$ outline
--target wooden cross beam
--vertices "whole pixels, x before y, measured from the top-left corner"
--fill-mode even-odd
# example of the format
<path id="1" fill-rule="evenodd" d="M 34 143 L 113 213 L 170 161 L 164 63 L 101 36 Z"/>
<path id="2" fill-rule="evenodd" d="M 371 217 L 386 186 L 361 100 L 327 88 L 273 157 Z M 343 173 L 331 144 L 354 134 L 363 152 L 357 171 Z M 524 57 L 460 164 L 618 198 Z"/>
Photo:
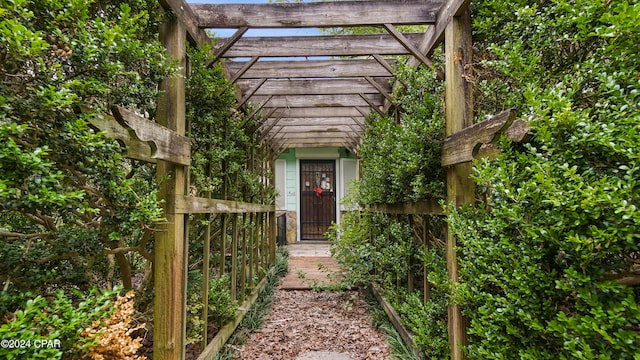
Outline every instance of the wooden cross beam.
<path id="1" fill-rule="evenodd" d="M 393 75 L 393 71 L 387 67 L 382 65 L 377 60 L 347 59 L 339 60 L 310 60 L 300 61 L 296 60 L 284 61 L 266 61 L 254 62 L 248 66 L 242 61 L 229 61 L 225 63 L 226 70 L 231 74 L 234 81 L 240 78 L 245 79 L 278 78 L 342 78 L 370 76 L 371 77 L 388 77 Z M 386 62 L 392 65 L 396 62 L 391 60 Z"/>
<path id="2" fill-rule="evenodd" d="M 364 35 L 333 35 L 273 37 L 246 37 L 239 40 L 227 48 L 220 56 L 227 58 L 260 56 L 261 57 L 296 57 L 319 56 L 365 56 L 373 54 L 386 55 L 406 55 L 413 54 L 406 45 L 397 41 L 396 35 L 392 36 L 387 34 L 368 34 Z M 409 43 L 417 43 L 423 38 L 423 33 L 410 33 L 399 35 Z M 222 46 L 226 46 L 228 42 L 224 42 Z"/>
<path id="3" fill-rule="evenodd" d="M 410 0 L 399 0 L 394 1 L 380 0 L 376 1 L 349 1 L 327 2 L 297 3 L 247 4 L 190 4 L 199 19 L 199 28 L 236 28 L 244 26 L 266 28 L 332 27 L 363 26 L 374 26 L 388 23 L 409 25 L 434 23 L 442 2 L 438 1 Z"/>

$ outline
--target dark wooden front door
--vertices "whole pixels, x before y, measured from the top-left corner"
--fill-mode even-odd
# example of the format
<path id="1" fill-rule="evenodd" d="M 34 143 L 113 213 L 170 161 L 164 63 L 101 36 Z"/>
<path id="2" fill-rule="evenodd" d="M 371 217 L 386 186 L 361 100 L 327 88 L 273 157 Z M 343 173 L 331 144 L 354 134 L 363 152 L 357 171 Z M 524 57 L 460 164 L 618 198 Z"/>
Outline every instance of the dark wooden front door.
<path id="1" fill-rule="evenodd" d="M 336 185 L 335 168 L 335 160 L 300 160 L 300 166 L 301 212 L 300 216 L 301 230 L 301 240 L 326 240 L 326 234 L 332 224 L 336 219 L 335 189 Z"/>

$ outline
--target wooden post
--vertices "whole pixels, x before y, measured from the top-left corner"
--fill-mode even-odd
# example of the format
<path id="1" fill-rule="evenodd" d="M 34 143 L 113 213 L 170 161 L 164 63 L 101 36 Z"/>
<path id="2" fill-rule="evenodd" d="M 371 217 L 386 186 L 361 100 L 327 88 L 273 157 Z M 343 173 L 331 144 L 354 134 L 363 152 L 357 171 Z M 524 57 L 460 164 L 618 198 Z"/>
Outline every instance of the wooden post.
<path id="1" fill-rule="evenodd" d="M 430 284 L 428 280 L 429 268 L 425 263 L 423 266 L 423 303 L 425 304 L 429 301 L 431 289 Z M 428 251 L 428 237 L 429 227 L 430 215 L 424 213 L 422 223 L 422 244 L 424 252 Z"/>
<path id="2" fill-rule="evenodd" d="M 414 292 L 414 273 L 412 272 L 413 260 L 413 254 L 409 253 L 407 261 L 408 263 L 407 286 L 407 290 L 410 295 Z M 414 225 L 414 219 L 413 214 L 409 214 L 408 216 L 407 214 L 409 226 L 413 231 Z M 412 237 L 412 247 L 414 243 L 415 245 L 415 237 Z"/>
<path id="3" fill-rule="evenodd" d="M 276 207 L 274 206 L 273 212 L 269 213 L 269 236 L 270 258 L 270 264 L 275 266 L 276 252 L 277 223 L 276 212 Z M 275 159 L 269 161 L 269 165 L 270 171 L 271 169 L 269 180 L 270 185 L 275 187 Z M 275 205 L 275 198 L 274 203 Z"/>
<path id="4" fill-rule="evenodd" d="M 221 276 L 225 274 L 226 260 L 226 237 L 227 233 L 228 215 L 226 214 L 220 214 L 221 222 L 220 245 L 220 254 L 219 275 Z"/>
<path id="5" fill-rule="evenodd" d="M 208 297 L 210 274 L 210 255 L 211 233 L 211 214 L 205 214 L 205 218 L 207 219 L 207 223 L 204 243 L 203 256 L 203 269 L 202 298 L 203 304 L 207 304 L 202 310 L 202 319 L 204 324 L 208 324 Z M 208 326 L 203 326 L 203 338 L 201 344 L 201 348 L 203 351 L 207 344 L 207 338 Z"/>
<path id="6" fill-rule="evenodd" d="M 254 265 L 255 261 L 254 252 L 256 233 L 256 219 L 257 215 L 254 213 L 250 213 L 250 217 L 249 221 L 250 227 L 250 233 L 249 240 L 250 240 L 248 252 L 249 252 L 249 286 L 253 286 L 254 272 Z"/>
<path id="7" fill-rule="evenodd" d="M 247 283 L 247 273 L 246 275 L 247 267 L 247 259 L 248 261 L 247 252 L 247 244 L 246 240 L 247 234 L 246 228 L 247 224 L 247 218 L 246 213 L 242 213 L 242 241 L 240 245 L 241 247 L 242 258 L 241 267 L 241 272 L 240 285 L 241 291 L 240 296 L 240 300 L 242 303 L 245 299 Z"/>
<path id="8" fill-rule="evenodd" d="M 461 16 L 454 17 L 445 29 L 446 85 L 445 97 L 446 117 L 445 135 L 448 136 L 473 124 L 473 109 L 472 86 L 464 77 L 470 70 L 472 61 L 471 22 L 468 8 Z M 456 206 L 474 202 L 475 187 L 470 177 L 473 165 L 469 162 L 447 167 L 447 204 Z M 466 327 L 459 306 L 451 303 L 448 310 L 448 318 L 449 340 L 451 348 L 451 360 L 459 360 L 464 359 L 462 348 L 466 343 Z M 455 250 L 456 240 L 447 228 L 447 246 L 446 251 L 449 279 L 454 283 L 458 283 L 458 268 L 457 255 Z"/>
<path id="9" fill-rule="evenodd" d="M 234 213 L 232 220 L 232 230 L 231 259 L 231 296 L 233 302 L 237 299 L 237 274 L 238 266 L 237 262 L 238 258 L 238 214 Z"/>
<path id="10" fill-rule="evenodd" d="M 184 197 L 186 167 L 158 159 L 157 164 L 157 177 L 160 183 L 159 199 L 164 200 L 164 211 L 166 222 L 158 226 L 159 230 L 155 236 L 154 283 L 155 289 L 154 312 L 154 359 L 184 359 L 184 348 L 186 309 L 186 234 L 185 218 L 184 214 L 176 214 L 174 206 L 176 199 Z M 161 85 L 163 93 L 158 102 L 158 123 L 183 135 L 185 134 L 185 103 L 186 33 L 185 26 L 174 16 L 165 16 L 160 28 L 160 38 L 165 46 L 170 59 L 177 61 L 182 70 L 180 74 L 166 79 Z"/>

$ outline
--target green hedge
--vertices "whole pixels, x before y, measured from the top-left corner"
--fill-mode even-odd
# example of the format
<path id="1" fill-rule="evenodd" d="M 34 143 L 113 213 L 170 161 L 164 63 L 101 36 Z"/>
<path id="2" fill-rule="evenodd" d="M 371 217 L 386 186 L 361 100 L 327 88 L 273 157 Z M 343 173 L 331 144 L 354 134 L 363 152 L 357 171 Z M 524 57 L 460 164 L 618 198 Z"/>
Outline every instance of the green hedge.
<path id="1" fill-rule="evenodd" d="M 618 280 L 637 271 L 640 240 L 640 194 L 638 166 L 640 142 L 640 56 L 637 45 L 640 41 L 640 4 L 636 1 L 546 1 L 535 5 L 486 1 L 477 3 L 475 26 L 479 43 L 487 50 L 479 68 L 493 77 L 480 82 L 480 92 L 489 90 L 489 84 L 506 80 L 503 93 L 493 93 L 494 99 L 520 108 L 523 115 L 532 115 L 533 139 L 524 146 L 501 141 L 502 154 L 494 161 L 482 160 L 475 164 L 475 180 L 488 202 L 477 207 L 449 211 L 448 222 L 459 241 L 461 285 L 456 295 L 470 321 L 468 354 L 470 359 L 637 359 L 640 352 L 640 292 L 637 286 L 622 285 Z"/>

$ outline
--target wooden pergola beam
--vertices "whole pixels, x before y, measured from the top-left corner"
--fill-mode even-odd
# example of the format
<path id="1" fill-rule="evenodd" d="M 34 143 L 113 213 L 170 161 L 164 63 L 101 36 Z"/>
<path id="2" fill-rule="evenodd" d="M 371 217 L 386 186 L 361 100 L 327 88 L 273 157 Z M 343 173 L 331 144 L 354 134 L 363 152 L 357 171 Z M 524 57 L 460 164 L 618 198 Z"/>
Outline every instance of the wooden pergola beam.
<path id="1" fill-rule="evenodd" d="M 433 51 L 437 45 L 443 41 L 445 36 L 445 31 L 448 25 L 455 16 L 461 16 L 467 10 L 471 0 L 447 0 L 442 5 L 436 16 L 436 21 L 434 26 L 430 26 L 428 30 L 425 34 L 425 41 L 423 45 L 424 49 L 422 51 L 425 55 L 429 56 Z M 433 29 L 430 32 L 429 29 Z"/>
<path id="2" fill-rule="evenodd" d="M 187 167 L 158 159 L 156 166 L 156 176 L 160 181 L 158 197 L 163 200 L 163 214 L 166 221 L 158 224 L 154 245 L 154 359 L 184 359 L 185 353 L 186 321 L 186 307 L 187 263 L 188 263 L 186 234 L 187 222 L 184 215 L 179 213 L 175 207 L 175 201 L 184 195 L 188 174 Z M 176 17 L 164 16 L 159 31 L 160 39 L 166 50 L 169 59 L 175 61 L 181 72 L 164 80 L 161 85 L 161 95 L 158 101 L 158 124 L 164 126 L 180 135 L 186 135 L 186 105 L 185 101 L 187 56 L 186 45 L 188 28 L 180 15 L 186 16 L 187 10 Z M 165 6 L 177 6 L 174 1 Z"/>
<path id="3" fill-rule="evenodd" d="M 229 61 L 225 63 L 226 70 L 236 79 L 240 78 L 245 79 L 278 78 L 342 78 L 367 76 L 376 77 L 388 77 L 393 75 L 393 71 L 390 71 L 375 60 L 360 60 L 343 59 L 341 60 L 311 60 L 303 61 L 299 60 L 283 61 L 262 61 L 251 64 L 252 66 L 246 67 L 246 62 L 240 61 Z M 241 69 L 246 69 L 241 75 L 237 75 Z M 394 61 L 387 61 L 393 65 Z"/>
<path id="4" fill-rule="evenodd" d="M 394 27 L 393 24 L 384 24 L 385 29 L 389 32 L 389 34 L 395 38 L 406 50 L 423 64 L 430 67 L 432 64 L 431 60 L 424 55 L 416 45 L 415 41 L 406 36 L 406 34 L 403 34 Z"/>
<path id="5" fill-rule="evenodd" d="M 438 1 L 408 0 L 397 0 L 393 1 L 380 0 L 376 1 L 350 1 L 328 2 L 298 3 L 244 4 L 191 4 L 199 19 L 199 28 L 236 28 L 244 26 L 266 28 L 332 27 L 363 26 L 374 26 L 387 23 L 410 25 L 434 23 L 442 2 Z"/>
<path id="6" fill-rule="evenodd" d="M 331 132 L 325 133 L 318 131 L 312 132 L 286 132 L 288 133 L 280 132 L 278 133 L 281 139 L 319 139 L 317 140 L 324 139 L 343 139 L 349 137 L 348 132 Z"/>
<path id="7" fill-rule="evenodd" d="M 331 118 L 352 117 L 361 118 L 367 115 L 368 107 L 359 107 L 353 106 L 351 107 L 322 107 L 318 108 L 312 107 L 288 108 L 279 108 L 273 115 L 274 117 L 291 118 Z M 359 109 L 362 109 L 363 115 Z"/>
<path id="8" fill-rule="evenodd" d="M 391 87 L 388 83 L 384 84 L 380 84 L 380 82 L 375 80 L 374 78 L 367 76 L 366 75 L 365 79 L 367 82 L 377 90 L 379 94 L 383 95 L 386 99 L 388 101 L 392 102 L 393 100 L 390 93 L 391 91 Z M 359 92 L 362 93 L 364 92 Z"/>
<path id="9" fill-rule="evenodd" d="M 244 105 L 249 99 L 252 96 L 259 90 L 268 79 L 265 78 L 260 80 L 257 84 L 255 84 L 250 88 L 243 91 L 242 90 L 243 95 L 242 99 L 238 102 L 237 106 L 239 107 Z"/>
<path id="10" fill-rule="evenodd" d="M 354 107 L 381 106 L 384 100 L 383 96 L 376 94 L 361 94 L 357 95 L 295 95 L 273 96 L 267 105 L 270 107 L 292 108 L 299 107 Z M 265 96 L 254 96 L 251 100 L 256 102 L 260 102 L 265 99 Z"/>
<path id="11" fill-rule="evenodd" d="M 240 80 L 236 83 L 244 94 L 259 95 L 319 95 L 342 94 L 355 94 L 362 93 L 375 94 L 379 93 L 383 95 L 388 94 L 391 90 L 389 83 L 389 78 L 375 78 L 367 77 L 364 79 L 326 79 L 300 80 L 270 79 L 266 82 L 262 80 Z M 260 84 L 259 88 L 256 84 Z"/>
<path id="12" fill-rule="evenodd" d="M 162 8 L 166 10 L 170 10 L 184 26 L 187 34 L 188 40 L 194 44 L 200 45 L 208 43 L 211 43 L 211 39 L 204 30 L 198 27 L 199 22 L 199 18 L 195 11 L 183 0 L 159 0 L 159 3 Z"/>
<path id="13" fill-rule="evenodd" d="M 276 124 L 278 125 L 273 125 L 273 127 L 277 126 L 282 128 L 281 133 L 288 134 L 301 133 L 330 134 L 341 133 L 356 132 L 360 133 L 360 130 L 354 130 L 349 124 L 331 125 L 314 125 L 298 126 L 282 125 L 282 119 Z"/>
<path id="14" fill-rule="evenodd" d="M 470 0 L 445 0 L 440 8 L 436 17 L 436 23 L 433 25 L 428 27 L 421 40 L 418 46 L 418 50 L 427 57 L 431 55 L 436 47 L 444 41 L 444 33 L 447 26 L 451 21 L 453 17 L 461 15 L 468 7 L 470 3 Z M 413 58 L 409 60 L 408 65 L 415 67 L 419 66 L 420 62 L 417 58 Z M 387 102 L 384 107 L 386 112 L 391 106 L 391 102 Z M 394 88 L 398 85 L 394 84 Z"/>
<path id="15" fill-rule="evenodd" d="M 246 37 L 239 40 L 226 50 L 221 56 L 226 58 L 258 56 L 263 57 L 294 57 L 317 56 L 363 56 L 375 54 L 382 55 L 407 55 L 412 53 L 405 44 L 399 43 L 394 36 L 387 34 L 368 34 L 364 35 L 330 35 L 308 36 L 270 37 Z M 399 34 L 410 43 L 418 43 L 424 37 L 422 33 Z"/>
<path id="16" fill-rule="evenodd" d="M 232 83 L 234 83 L 248 71 L 259 59 L 259 57 L 255 56 L 250 59 L 250 61 L 242 63 L 242 67 L 233 73 L 229 80 Z M 264 78 L 268 78 L 266 77 L 261 77 Z"/>
<path id="17" fill-rule="evenodd" d="M 351 125 L 360 126 L 361 122 L 357 121 L 350 117 L 310 117 L 308 118 L 280 118 L 278 125 L 292 128 L 312 126 L 334 127 L 337 126 L 347 126 Z M 265 124 L 270 124 L 276 120 L 273 118 L 265 120 Z"/>
<path id="18" fill-rule="evenodd" d="M 343 139 L 287 139 L 283 141 L 283 145 L 289 148 L 299 148 L 328 147 L 340 147 L 345 145 L 346 141 Z"/>
<path id="19" fill-rule="evenodd" d="M 218 46 L 214 47 L 213 54 L 214 52 L 214 58 L 207 62 L 206 66 L 210 67 L 222 57 L 223 57 L 226 52 L 248 31 L 248 27 L 240 27 L 231 37 L 221 40 Z"/>
<path id="20" fill-rule="evenodd" d="M 385 112 L 378 106 L 382 106 L 383 104 L 376 103 L 374 102 L 369 98 L 363 94 L 360 94 L 360 98 L 366 102 L 370 107 L 371 108 L 377 112 L 382 116 L 385 116 Z"/>
<path id="21" fill-rule="evenodd" d="M 445 101 L 445 136 L 450 136 L 469 127 L 473 124 L 473 84 L 466 81 L 464 75 L 467 71 L 466 67 L 472 65 L 471 17 L 468 7 L 460 16 L 453 17 L 456 12 L 451 12 L 452 19 L 447 22 L 445 33 L 445 70 L 446 74 Z M 446 201 L 449 206 L 459 206 L 475 203 L 475 184 L 471 178 L 473 171 L 471 162 L 447 166 L 447 190 Z M 448 307 L 448 332 L 452 360 L 465 360 L 465 355 L 463 349 L 467 342 L 466 323 L 459 305 L 452 303 Z M 446 261 L 449 281 L 453 284 L 459 283 L 458 272 L 457 242 L 451 231 L 447 227 L 446 236 Z"/>

